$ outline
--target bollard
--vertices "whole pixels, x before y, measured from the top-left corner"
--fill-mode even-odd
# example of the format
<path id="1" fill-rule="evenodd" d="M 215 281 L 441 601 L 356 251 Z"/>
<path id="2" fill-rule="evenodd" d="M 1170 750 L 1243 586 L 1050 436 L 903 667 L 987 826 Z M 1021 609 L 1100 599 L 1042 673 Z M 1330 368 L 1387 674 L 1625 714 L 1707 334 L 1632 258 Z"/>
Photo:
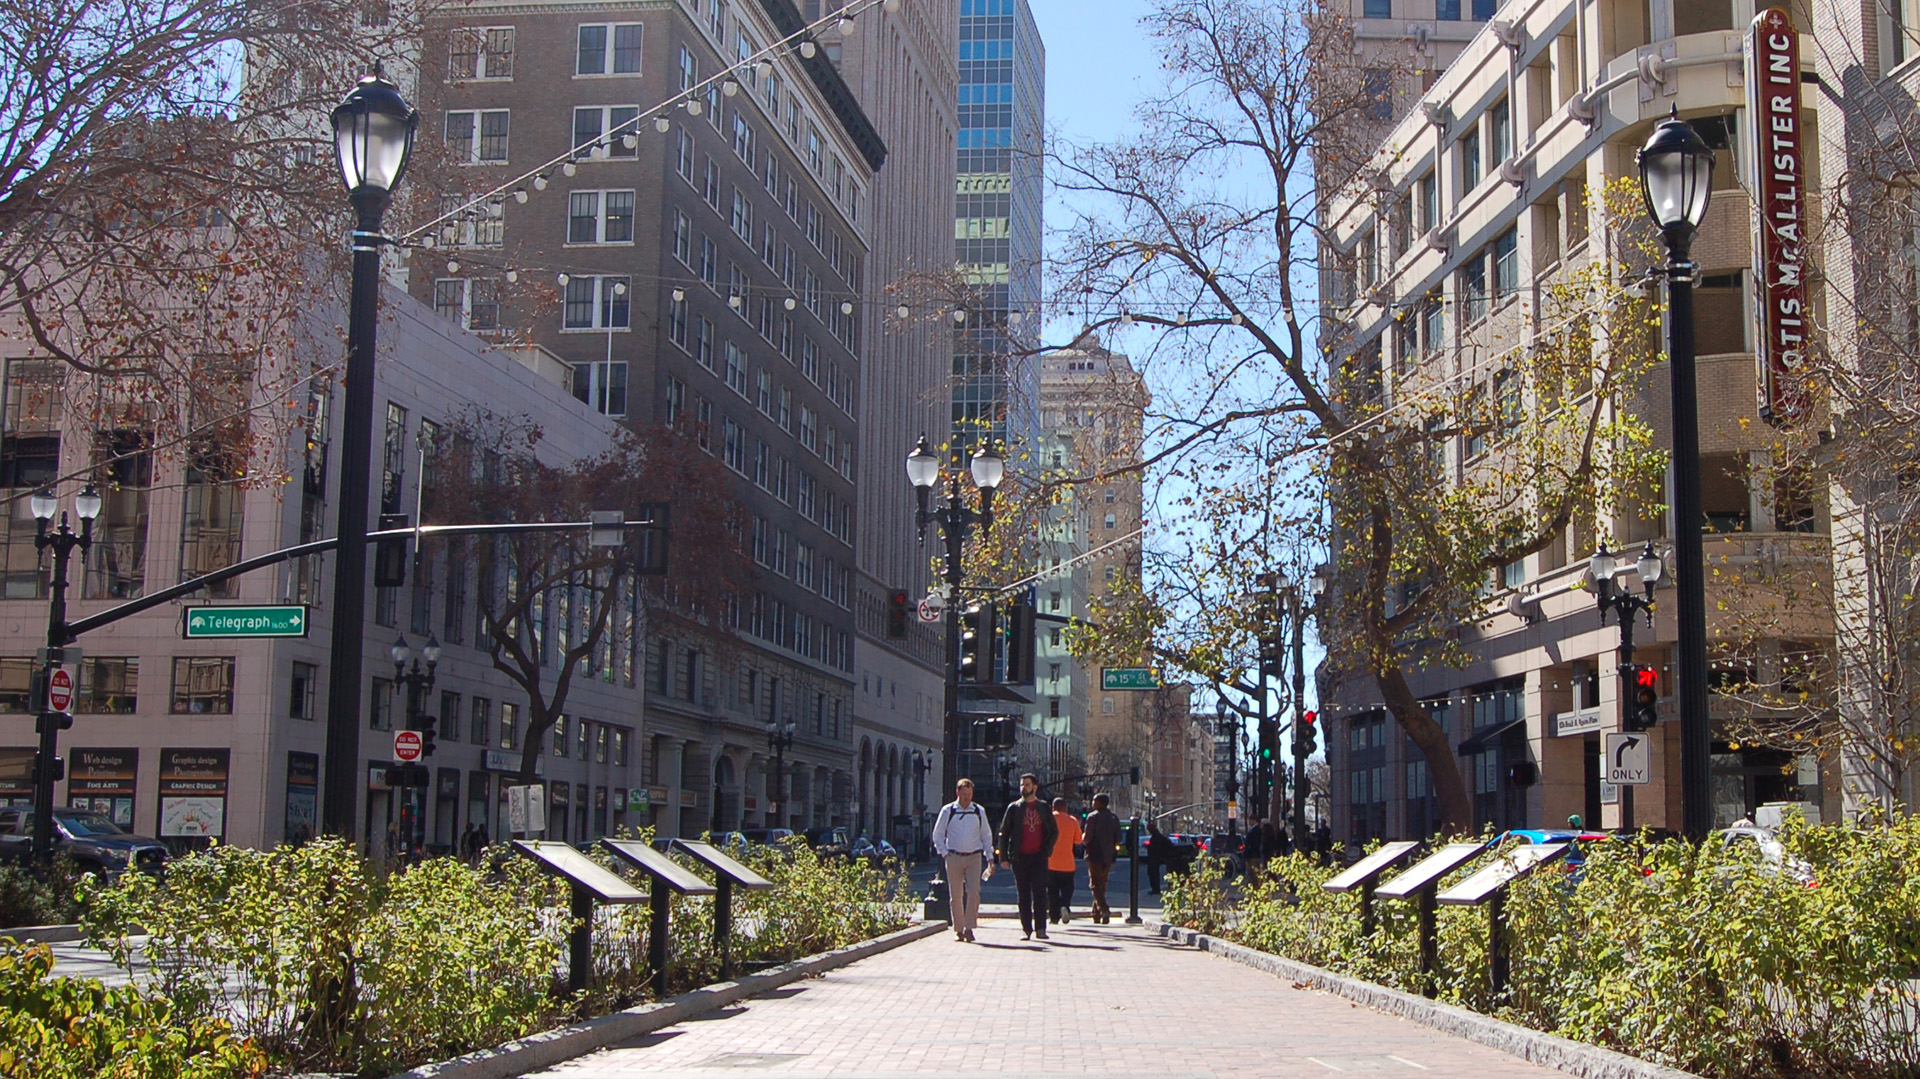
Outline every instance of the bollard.
<path id="1" fill-rule="evenodd" d="M 1129 819 L 1127 837 L 1130 868 L 1129 874 L 1130 912 L 1125 924 L 1134 925 L 1143 924 L 1139 912 L 1139 873 L 1140 853 L 1138 841 L 1140 819 L 1137 813 Z"/>
<path id="2" fill-rule="evenodd" d="M 732 973 L 731 960 L 731 919 L 732 881 L 725 873 L 716 874 L 716 895 L 714 901 L 714 935 L 720 956 L 720 977 L 722 981 L 731 980 Z"/>
<path id="3" fill-rule="evenodd" d="M 670 934 L 670 913 L 671 893 L 664 882 L 656 878 L 650 884 L 651 921 L 648 946 L 649 984 L 656 998 L 663 998 L 667 995 Z"/>
<path id="4" fill-rule="evenodd" d="M 571 885 L 570 916 L 573 922 L 569 940 L 569 993 L 578 994 L 587 988 L 592 967 L 591 956 L 591 940 L 594 905 L 592 895 L 586 887 L 576 882 Z"/>
<path id="5" fill-rule="evenodd" d="M 1510 972 L 1510 950 L 1506 939 L 1505 892 L 1503 888 L 1494 892 L 1488 902 L 1489 912 L 1489 971 L 1491 991 L 1496 1003 L 1506 990 Z"/>

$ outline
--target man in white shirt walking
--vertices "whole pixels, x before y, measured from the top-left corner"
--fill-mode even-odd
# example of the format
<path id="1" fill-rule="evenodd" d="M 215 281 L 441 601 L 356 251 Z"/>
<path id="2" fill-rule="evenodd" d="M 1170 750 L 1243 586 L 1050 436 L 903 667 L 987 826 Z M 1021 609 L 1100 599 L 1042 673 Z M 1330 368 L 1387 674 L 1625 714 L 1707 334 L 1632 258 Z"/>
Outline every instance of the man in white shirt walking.
<path id="1" fill-rule="evenodd" d="M 982 871 L 993 847 L 993 832 L 983 808 L 973 802 L 974 786 L 972 780 L 963 778 L 956 784 L 956 799 L 942 808 L 933 827 L 931 839 L 935 851 L 942 857 L 950 892 L 951 924 L 959 941 L 973 942 L 980 904 Z"/>

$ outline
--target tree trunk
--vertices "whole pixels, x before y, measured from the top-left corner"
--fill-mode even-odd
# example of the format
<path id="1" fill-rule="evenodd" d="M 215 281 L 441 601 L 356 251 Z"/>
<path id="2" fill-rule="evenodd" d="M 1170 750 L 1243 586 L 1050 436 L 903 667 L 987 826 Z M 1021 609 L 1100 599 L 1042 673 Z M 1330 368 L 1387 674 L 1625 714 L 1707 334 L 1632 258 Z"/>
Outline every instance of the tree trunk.
<path id="1" fill-rule="evenodd" d="M 1466 832 L 1472 829 L 1472 803 L 1444 728 L 1430 716 L 1412 691 L 1402 671 L 1396 666 L 1375 672 L 1376 683 L 1389 711 L 1406 734 L 1422 751 L 1427 764 L 1430 783 L 1436 799 L 1439 818 L 1437 830 L 1441 834 Z"/>

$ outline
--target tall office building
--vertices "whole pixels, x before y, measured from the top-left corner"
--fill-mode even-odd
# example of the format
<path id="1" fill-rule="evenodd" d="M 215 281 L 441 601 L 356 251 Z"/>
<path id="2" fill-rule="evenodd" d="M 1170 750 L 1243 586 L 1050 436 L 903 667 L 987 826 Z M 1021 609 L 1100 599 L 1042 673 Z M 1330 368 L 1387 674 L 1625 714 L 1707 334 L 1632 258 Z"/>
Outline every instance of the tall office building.
<path id="1" fill-rule="evenodd" d="M 958 271 L 973 293 L 964 322 L 957 327 L 953 362 L 952 431 L 959 444 L 972 445 L 984 428 L 1000 439 L 1029 440 L 1037 434 L 1038 365 L 1032 357 L 1040 329 L 1045 51 L 1027 0 L 960 0 L 960 18 L 955 255 Z"/>
<path id="2" fill-rule="evenodd" d="M 944 793 L 937 790 L 942 736 L 943 626 L 907 619 L 902 637 L 892 635 L 887 622 L 892 593 L 903 592 L 916 604 L 929 583 L 928 549 L 915 542 L 916 498 L 902 471 L 901 460 L 922 433 L 939 438 L 947 407 L 947 375 L 954 346 L 949 322 L 913 314 L 898 319 L 888 291 L 950 268 L 956 110 L 958 0 L 916 0 L 892 12 L 876 9 L 863 16 L 860 31 L 838 43 L 837 67 L 888 147 L 887 163 L 873 178 L 866 284 L 873 301 L 862 306 L 863 366 L 857 414 L 861 436 L 856 463 L 860 527 L 856 535 L 854 720 L 856 828 L 909 845 L 924 837 Z"/>
<path id="3" fill-rule="evenodd" d="M 849 825 L 857 807 L 853 757 L 854 508 L 866 266 L 873 230 L 873 182 L 887 149 L 834 64 L 838 34 L 811 35 L 791 0 L 623 0 L 591 6 L 470 0 L 442 8 L 422 52 L 421 102 L 426 162 L 464 181 L 444 191 L 451 205 L 520 176 L 519 197 L 496 198 L 438 238 L 455 257 L 415 261 L 414 293 L 469 330 L 528 339 L 570 366 L 576 395 L 631 425 L 687 424 L 735 474 L 733 489 L 748 517 L 742 539 L 760 569 L 754 595 L 734 613 L 733 639 L 655 629 L 647 645 L 643 756 L 649 820 L 666 835 L 749 827 L 815 827 Z M 793 724 L 794 744 L 773 751 L 767 725 Z M 811 47 L 761 54 L 767 44 L 802 33 Z M 633 126 L 642 109 L 678 98 L 673 108 Z"/>

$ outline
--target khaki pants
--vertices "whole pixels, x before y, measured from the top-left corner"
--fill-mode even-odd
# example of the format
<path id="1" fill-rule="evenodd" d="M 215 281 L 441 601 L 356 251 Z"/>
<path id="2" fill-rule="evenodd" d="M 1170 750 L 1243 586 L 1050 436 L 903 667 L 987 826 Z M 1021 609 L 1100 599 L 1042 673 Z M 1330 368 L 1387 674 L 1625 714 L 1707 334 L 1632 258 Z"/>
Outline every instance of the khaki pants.
<path id="1" fill-rule="evenodd" d="M 1090 860 L 1087 863 L 1090 887 L 1092 894 L 1092 912 L 1094 917 L 1103 919 L 1111 916 L 1106 896 L 1109 877 L 1114 865 L 1110 862 L 1103 863 Z"/>
<path id="2" fill-rule="evenodd" d="M 950 894 L 950 923 L 956 932 L 966 932 L 976 928 L 981 898 L 981 877 L 984 861 L 981 853 L 950 853 L 945 857 L 944 866 Z"/>

